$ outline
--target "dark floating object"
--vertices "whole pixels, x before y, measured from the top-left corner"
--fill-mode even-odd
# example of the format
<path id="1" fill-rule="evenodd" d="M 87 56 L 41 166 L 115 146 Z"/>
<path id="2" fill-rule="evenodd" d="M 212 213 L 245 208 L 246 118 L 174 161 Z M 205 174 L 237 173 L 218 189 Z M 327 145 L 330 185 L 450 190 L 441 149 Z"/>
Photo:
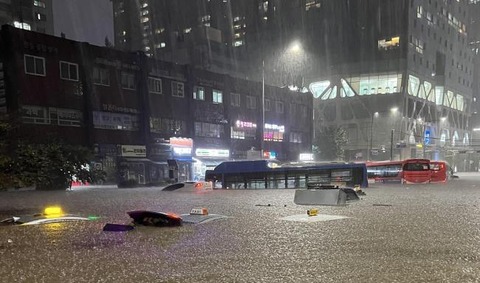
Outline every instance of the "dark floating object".
<path id="1" fill-rule="evenodd" d="M 354 189 L 350 188 L 339 188 L 338 186 L 319 184 L 315 183 L 307 184 L 307 189 L 299 189 L 295 191 L 294 203 L 298 205 L 330 205 L 334 206 L 341 205 L 346 205 L 346 201 L 356 201 L 360 199 L 358 195 Z"/>
<path id="2" fill-rule="evenodd" d="M 118 224 L 114 224 L 108 223 L 103 227 L 103 231 L 114 232 L 121 232 L 130 231 L 134 229 L 134 226 L 130 225 Z"/>
<path id="3" fill-rule="evenodd" d="M 183 221 L 181 217 L 175 214 L 171 213 L 156 212 L 150 211 L 138 210 L 140 211 L 131 211 L 126 213 L 133 219 L 133 223 L 136 224 L 148 226 L 163 227 L 168 227 L 181 226 Z"/>
<path id="4" fill-rule="evenodd" d="M 393 205 L 389 204 L 373 204 L 373 206 L 377 206 L 390 207 Z"/>
<path id="5" fill-rule="evenodd" d="M 182 188 L 186 186 L 185 185 L 184 183 L 177 183 L 175 184 L 169 185 L 162 189 L 162 191 L 174 191 Z"/>
<path id="6" fill-rule="evenodd" d="M 268 207 L 275 206 L 272 204 L 257 204 L 254 206 Z"/>

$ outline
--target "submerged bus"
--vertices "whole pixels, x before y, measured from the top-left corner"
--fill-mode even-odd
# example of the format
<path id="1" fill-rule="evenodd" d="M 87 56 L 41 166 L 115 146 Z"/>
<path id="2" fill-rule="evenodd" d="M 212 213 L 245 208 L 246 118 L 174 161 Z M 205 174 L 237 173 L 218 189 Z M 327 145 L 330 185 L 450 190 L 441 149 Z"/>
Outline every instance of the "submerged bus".
<path id="1" fill-rule="evenodd" d="M 365 163 L 283 163 L 267 160 L 255 160 L 253 161 L 229 161 L 221 163 L 213 170 L 207 170 L 205 180 L 215 182 L 225 189 L 258 189 L 307 188 L 309 184 L 317 184 L 334 185 L 350 187 L 359 186 L 363 188 L 368 187 L 367 171 Z"/>
<path id="2" fill-rule="evenodd" d="M 389 161 L 367 162 L 367 166 L 368 178 L 370 182 L 381 183 L 430 183 L 432 178 L 432 171 L 430 168 L 431 161 L 427 159 L 405 159 L 407 160 Z"/>

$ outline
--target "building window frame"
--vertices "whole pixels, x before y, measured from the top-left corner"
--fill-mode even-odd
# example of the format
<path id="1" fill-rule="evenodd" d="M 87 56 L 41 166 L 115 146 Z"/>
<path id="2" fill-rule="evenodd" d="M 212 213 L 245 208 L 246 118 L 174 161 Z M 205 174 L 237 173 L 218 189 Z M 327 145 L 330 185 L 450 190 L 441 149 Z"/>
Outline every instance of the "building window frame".
<path id="1" fill-rule="evenodd" d="M 160 78 L 150 77 L 148 77 L 148 89 L 149 93 L 156 94 L 163 94 L 163 90 L 162 81 Z"/>
<path id="2" fill-rule="evenodd" d="M 60 74 L 60 78 L 63 80 L 74 81 L 78 81 L 79 79 L 79 75 L 78 70 L 79 72 L 78 64 L 65 61 L 61 61 L 59 62 Z M 64 69 L 63 66 L 66 66 L 66 70 L 67 74 L 64 73 Z M 72 68 L 73 66 L 74 74 L 75 75 L 72 75 Z"/>
<path id="3" fill-rule="evenodd" d="M 200 86 L 194 86 L 193 97 L 194 100 L 200 100 L 204 101 L 205 99 L 205 88 Z"/>
<path id="4" fill-rule="evenodd" d="M 220 90 L 213 89 L 212 92 L 212 102 L 215 104 L 222 104 L 223 102 L 223 92 Z"/>
<path id="5" fill-rule="evenodd" d="M 247 95 L 246 104 L 247 109 L 255 109 L 257 108 L 256 103 L 256 98 L 255 96 Z"/>
<path id="6" fill-rule="evenodd" d="M 171 93 L 173 97 L 185 98 L 184 97 L 185 93 L 184 84 L 183 82 L 173 81 L 171 83 Z"/>
<path id="7" fill-rule="evenodd" d="M 275 105 L 276 107 L 276 113 L 280 113 L 280 114 L 284 113 L 284 107 L 285 107 L 283 102 L 281 101 L 276 101 Z"/>
<path id="8" fill-rule="evenodd" d="M 110 74 L 108 69 L 100 67 L 94 67 L 93 70 L 93 84 L 98 85 L 106 86 L 110 86 Z"/>
<path id="9" fill-rule="evenodd" d="M 135 74 L 130 72 L 121 71 L 121 85 L 122 89 L 133 90 L 137 89 L 136 88 L 135 83 Z"/>
<path id="10" fill-rule="evenodd" d="M 29 75 L 40 76 L 45 77 L 46 75 L 45 63 L 45 59 L 46 58 L 27 54 L 24 54 L 24 69 L 25 73 Z M 32 60 L 33 66 L 29 67 L 27 63 L 29 61 Z M 41 69 L 42 70 L 38 69 L 38 64 L 41 63 Z"/>
<path id="11" fill-rule="evenodd" d="M 231 93 L 231 106 L 236 107 L 240 107 L 241 103 L 241 97 L 239 93 Z"/>

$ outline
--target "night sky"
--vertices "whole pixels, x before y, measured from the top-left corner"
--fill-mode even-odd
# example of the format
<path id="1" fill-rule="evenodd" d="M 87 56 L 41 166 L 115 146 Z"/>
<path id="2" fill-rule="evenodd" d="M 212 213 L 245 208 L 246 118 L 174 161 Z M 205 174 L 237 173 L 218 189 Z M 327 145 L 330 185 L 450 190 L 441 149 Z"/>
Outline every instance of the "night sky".
<path id="1" fill-rule="evenodd" d="M 53 0 L 54 25 L 55 35 L 58 36 L 63 32 L 68 39 L 84 42 L 88 42 L 95 45 L 105 46 L 105 39 L 106 35 L 113 44 L 114 39 L 113 32 L 113 14 L 111 0 Z"/>

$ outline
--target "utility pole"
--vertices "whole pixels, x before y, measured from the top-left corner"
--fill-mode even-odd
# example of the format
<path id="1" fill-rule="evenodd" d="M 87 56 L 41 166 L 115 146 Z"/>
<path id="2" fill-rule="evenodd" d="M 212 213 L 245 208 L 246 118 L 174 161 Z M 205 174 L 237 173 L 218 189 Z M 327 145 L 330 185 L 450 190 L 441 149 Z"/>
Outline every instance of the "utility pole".
<path id="1" fill-rule="evenodd" d="M 390 153 L 390 161 L 393 161 L 393 150 L 394 134 L 394 129 L 392 129 L 391 132 L 391 138 Z"/>

